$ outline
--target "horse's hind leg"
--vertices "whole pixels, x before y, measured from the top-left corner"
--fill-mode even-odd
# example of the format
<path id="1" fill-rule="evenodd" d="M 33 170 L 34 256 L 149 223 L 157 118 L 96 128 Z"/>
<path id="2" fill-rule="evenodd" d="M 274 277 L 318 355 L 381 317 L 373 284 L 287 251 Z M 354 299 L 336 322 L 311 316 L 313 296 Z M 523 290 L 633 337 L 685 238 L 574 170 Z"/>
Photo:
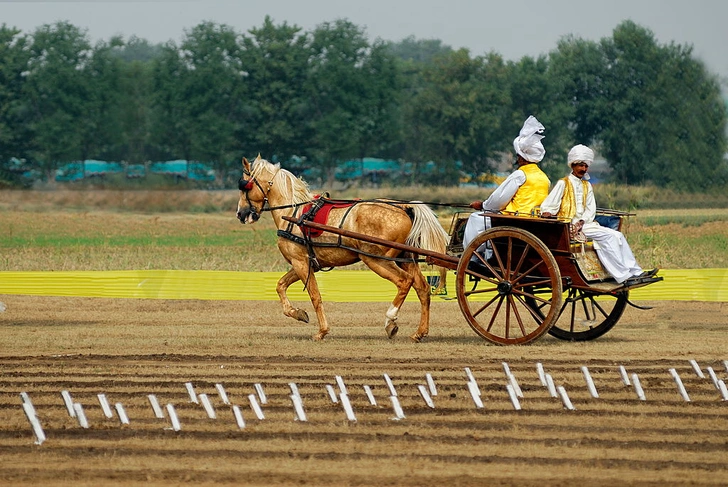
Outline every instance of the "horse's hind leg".
<path id="1" fill-rule="evenodd" d="M 374 272 L 393 283 L 397 288 L 397 293 L 385 315 L 385 328 L 388 338 L 392 338 L 398 333 L 398 327 L 397 323 L 399 311 L 413 283 L 413 277 L 395 264 L 393 262 L 364 256 L 361 256 L 362 261 Z"/>
<path id="2" fill-rule="evenodd" d="M 306 323 L 309 323 L 309 318 L 305 310 L 299 308 L 295 308 L 287 297 L 287 289 L 294 283 L 300 280 L 298 274 L 292 269 L 279 279 L 276 289 L 279 296 L 280 301 L 283 307 L 283 311 L 284 315 Z"/>
<path id="3" fill-rule="evenodd" d="M 415 342 L 419 342 L 429 334 L 430 309 L 431 297 L 431 292 L 430 287 L 420 269 L 419 265 L 412 263 L 406 263 L 402 266 L 409 274 L 413 276 L 413 281 L 412 286 L 416 292 L 421 305 L 421 312 L 420 323 L 418 329 L 410 338 Z"/>

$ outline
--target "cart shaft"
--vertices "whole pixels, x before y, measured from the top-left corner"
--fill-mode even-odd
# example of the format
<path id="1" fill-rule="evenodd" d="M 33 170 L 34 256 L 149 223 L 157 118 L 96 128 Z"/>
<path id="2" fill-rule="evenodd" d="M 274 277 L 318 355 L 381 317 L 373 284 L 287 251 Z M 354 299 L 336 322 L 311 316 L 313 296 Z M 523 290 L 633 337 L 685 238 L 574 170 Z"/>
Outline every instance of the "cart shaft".
<path id="1" fill-rule="evenodd" d="M 426 257 L 426 261 L 431 264 L 447 268 L 453 270 L 457 269 L 459 258 L 450 255 L 416 247 L 397 242 L 390 241 L 373 236 L 343 229 L 306 220 L 300 221 L 296 218 L 285 216 L 281 217 L 287 221 L 296 224 L 358 240 L 359 240 L 399 250 Z"/>

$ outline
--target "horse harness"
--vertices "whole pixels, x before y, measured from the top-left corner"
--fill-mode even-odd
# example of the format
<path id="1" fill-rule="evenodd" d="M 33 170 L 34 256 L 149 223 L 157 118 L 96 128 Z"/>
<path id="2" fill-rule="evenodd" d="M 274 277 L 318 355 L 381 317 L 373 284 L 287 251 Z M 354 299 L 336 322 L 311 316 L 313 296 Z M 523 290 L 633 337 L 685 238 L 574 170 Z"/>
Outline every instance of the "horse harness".
<path id="1" fill-rule="evenodd" d="M 306 247 L 309 255 L 309 265 L 314 272 L 330 270 L 334 268 L 322 268 L 315 254 L 315 247 L 340 248 L 358 254 L 385 260 L 397 262 L 417 262 L 418 259 L 411 257 L 388 257 L 367 252 L 344 244 L 342 235 L 338 235 L 335 242 L 316 242 L 311 239 L 321 234 L 314 234 L 315 230 L 305 227 L 302 223 L 306 221 L 315 221 L 326 225 L 329 211 L 336 208 L 347 208 L 337 227 L 343 230 L 343 225 L 353 208 L 358 204 L 366 202 L 377 202 L 389 204 L 393 203 L 380 200 L 369 201 L 357 200 L 337 200 L 328 198 L 328 192 L 322 195 L 317 197 L 311 202 L 304 205 L 304 210 L 296 223 L 290 222 L 285 230 L 278 230 L 278 236 L 291 240 Z M 299 226 L 303 236 L 294 235 L 292 231 L 294 225 Z M 299 208 L 296 208 L 292 216 L 296 216 Z"/>
<path id="2" fill-rule="evenodd" d="M 255 215 L 260 216 L 248 197 L 248 192 L 256 185 L 264 196 L 263 204 L 259 212 L 290 208 L 294 208 L 291 216 L 295 218 L 301 206 L 305 209 L 296 223 L 289 222 L 286 229 L 278 229 L 277 235 L 307 248 L 309 259 L 309 268 L 316 272 L 330 270 L 334 267 L 322 268 L 315 254 L 315 247 L 341 248 L 359 254 L 381 259 L 397 262 L 418 262 L 419 259 L 412 257 L 387 257 L 366 252 L 343 244 L 342 238 L 340 234 L 335 242 L 314 242 L 311 238 L 319 235 L 312 235 L 312 230 L 303 226 L 303 221 L 314 221 L 318 213 L 326 207 L 326 209 L 322 215 L 324 218 L 318 223 L 326 223 L 328 212 L 334 208 L 347 208 L 337 228 L 341 229 L 347 217 L 356 204 L 367 202 L 374 202 L 383 203 L 395 206 L 397 202 L 381 200 L 338 200 L 330 199 L 328 192 L 316 197 L 312 201 L 304 203 L 297 203 L 273 207 L 269 206 L 268 195 L 274 182 L 275 174 L 267 184 L 267 191 L 249 171 L 244 170 L 244 176 L 248 176 L 249 180 L 241 177 L 239 181 L 239 190 L 244 193 L 249 206 Z M 298 226 L 304 236 L 298 236 L 293 233 L 294 224 Z"/>

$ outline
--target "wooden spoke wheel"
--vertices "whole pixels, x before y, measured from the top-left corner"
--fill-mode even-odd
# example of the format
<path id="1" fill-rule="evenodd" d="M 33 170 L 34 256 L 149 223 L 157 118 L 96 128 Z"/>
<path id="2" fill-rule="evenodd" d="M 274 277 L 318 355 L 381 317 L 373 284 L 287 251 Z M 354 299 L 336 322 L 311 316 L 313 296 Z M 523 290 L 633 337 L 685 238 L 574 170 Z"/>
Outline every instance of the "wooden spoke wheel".
<path id="1" fill-rule="evenodd" d="M 482 233 L 464 249 L 456 271 L 456 292 L 461 311 L 473 330 L 484 339 L 500 345 L 525 344 L 539 338 L 551 328 L 561 309 L 562 297 L 562 284 L 560 271 L 552 254 L 542 241 L 531 233 L 514 227 L 503 226 L 490 229 Z"/>
<path id="2" fill-rule="evenodd" d="M 614 294 L 598 294 L 585 290 L 572 288 L 564 291 L 563 302 L 559 316 L 549 331 L 552 336 L 566 341 L 586 341 L 595 339 L 607 333 L 620 319 L 628 303 L 628 291 L 624 291 Z M 530 304 L 536 307 L 542 315 L 541 303 L 535 300 L 530 300 Z"/>

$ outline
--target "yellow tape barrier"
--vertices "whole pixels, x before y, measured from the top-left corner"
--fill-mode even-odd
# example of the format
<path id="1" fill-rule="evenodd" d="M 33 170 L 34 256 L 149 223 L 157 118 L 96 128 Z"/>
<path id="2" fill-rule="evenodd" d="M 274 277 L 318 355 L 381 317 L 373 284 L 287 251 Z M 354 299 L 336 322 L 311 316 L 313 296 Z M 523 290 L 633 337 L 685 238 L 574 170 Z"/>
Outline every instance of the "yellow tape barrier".
<path id="1" fill-rule="evenodd" d="M 0 272 L 0 294 L 18 295 L 100 297 L 107 298 L 186 299 L 217 300 L 277 300 L 276 284 L 282 272 L 188 271 L 163 271 L 106 271 L 52 272 Z M 694 270 L 662 270 L 663 281 L 632 291 L 629 298 L 636 300 L 716 301 L 723 302 L 728 301 L 728 269 L 698 269 Z M 389 302 L 394 297 L 395 289 L 393 285 L 370 271 L 336 270 L 329 272 L 316 274 L 323 300 L 339 302 Z M 294 301 L 309 300 L 300 281 L 289 288 L 289 298 Z M 445 298 L 455 298 L 455 277 L 453 272 L 448 272 L 447 296 L 434 296 L 434 300 Z M 407 299 L 416 300 L 415 292 L 411 292 Z"/>

